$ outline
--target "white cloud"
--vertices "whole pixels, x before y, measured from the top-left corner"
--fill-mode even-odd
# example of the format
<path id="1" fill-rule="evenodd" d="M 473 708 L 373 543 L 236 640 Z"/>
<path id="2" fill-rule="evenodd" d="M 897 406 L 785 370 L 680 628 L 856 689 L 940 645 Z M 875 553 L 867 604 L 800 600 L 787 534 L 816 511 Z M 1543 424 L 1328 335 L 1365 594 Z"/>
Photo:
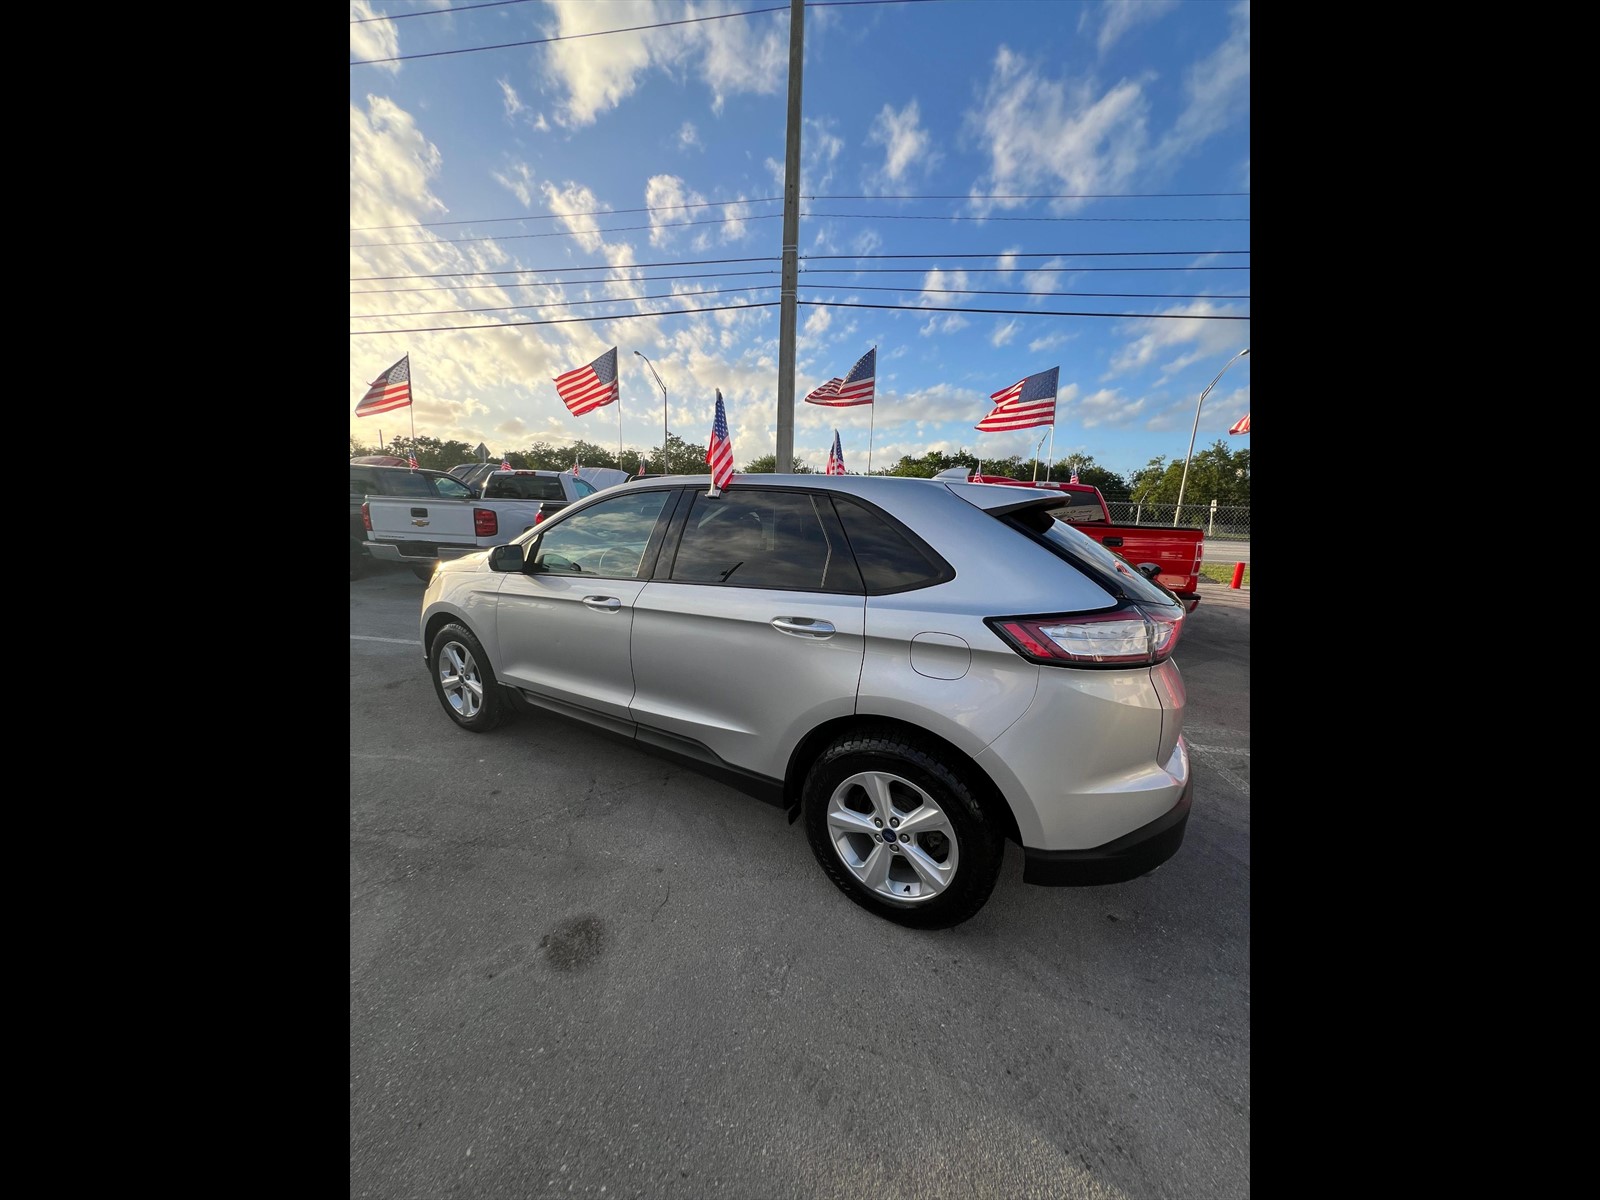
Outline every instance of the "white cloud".
<path id="1" fill-rule="evenodd" d="M 942 320 L 937 316 L 932 317 L 927 324 L 917 330 L 921 336 L 930 337 L 937 333 L 952 333 L 967 327 L 970 323 L 966 318 L 958 314 L 948 314 Z"/>
<path id="2" fill-rule="evenodd" d="M 1013 320 L 1003 326 L 997 327 L 990 337 L 990 345 L 997 347 L 1007 345 L 1014 339 L 1018 329 L 1018 322 Z"/>
<path id="3" fill-rule="evenodd" d="M 929 149 L 931 136 L 920 125 L 918 102 L 914 99 L 898 112 L 886 103 L 874 120 L 867 137 L 867 143 L 885 146 L 885 157 L 882 173 L 890 183 L 899 182 L 914 163 L 925 173 L 937 162 L 939 155 Z"/>
<path id="4" fill-rule="evenodd" d="M 989 86 L 978 107 L 965 115 L 965 129 L 990 151 L 989 175 L 973 185 L 971 206 L 978 211 L 1017 206 L 1025 201 L 988 200 L 988 194 L 1025 193 L 1054 189 L 1083 194 L 1124 190 L 1138 168 L 1149 139 L 1146 130 L 1148 105 L 1138 81 L 1122 81 L 1099 95 L 1091 83 L 1050 79 L 1004 45 L 996 53 Z M 1057 208 L 1076 207 L 1074 202 L 1058 203 Z"/>
<path id="5" fill-rule="evenodd" d="M 1086 9 L 1080 21 L 1080 31 L 1097 18 L 1101 21 L 1096 43 L 1098 52 L 1103 55 L 1125 34 L 1137 26 L 1149 23 L 1177 7 L 1177 0 L 1102 0 L 1099 9 Z"/>
<path id="6" fill-rule="evenodd" d="M 676 79 L 693 79 L 711 91 L 711 111 L 719 114 L 730 94 L 775 94 L 787 84 L 787 22 L 753 20 L 712 21 L 557 42 L 544 47 L 533 69 L 547 76 L 564 96 L 557 113 L 557 122 L 572 129 L 591 124 L 636 91 L 649 71 L 659 70 Z M 547 15 L 554 20 L 545 29 L 545 35 L 566 37 L 661 24 L 664 10 L 652 0 L 612 0 L 608 4 L 547 2 Z M 725 0 L 691 10 L 694 16 L 734 10 Z"/>
<path id="7" fill-rule="evenodd" d="M 1065 334 L 1050 334 L 1029 342 L 1027 347 L 1030 352 L 1037 353 L 1056 348 L 1071 340 L 1071 335 Z"/>
<path id="8" fill-rule="evenodd" d="M 365 0 L 352 0 L 350 11 L 352 22 L 350 29 L 350 55 L 352 62 L 368 62 L 372 60 L 399 56 L 399 43 L 398 22 L 368 19 L 383 14 Z M 371 71 L 377 69 L 396 76 L 403 64 L 396 62 L 388 62 L 359 67 L 351 70 Z"/>
<path id="9" fill-rule="evenodd" d="M 1173 164 L 1190 155 L 1237 120 L 1248 116 L 1249 108 L 1250 40 L 1249 2 L 1245 0 L 1230 9 L 1232 28 L 1228 39 L 1206 58 L 1195 63 L 1185 75 L 1185 89 L 1189 102 L 1171 129 L 1155 147 L 1155 160 L 1164 165 Z"/>
<path id="10" fill-rule="evenodd" d="M 652 246 L 663 247 L 671 242 L 677 229 L 661 227 L 677 225 L 691 219 L 692 210 L 681 206 L 704 203 L 705 197 L 689 189 L 680 177 L 669 175 L 655 175 L 650 178 L 646 186 L 645 203 L 650 209 L 649 220 L 651 227 L 649 239 Z"/>
<path id="11" fill-rule="evenodd" d="M 704 150 L 704 145 L 700 140 L 697 128 L 693 122 L 685 121 L 678 132 L 678 143 L 681 149 L 698 148 Z"/>

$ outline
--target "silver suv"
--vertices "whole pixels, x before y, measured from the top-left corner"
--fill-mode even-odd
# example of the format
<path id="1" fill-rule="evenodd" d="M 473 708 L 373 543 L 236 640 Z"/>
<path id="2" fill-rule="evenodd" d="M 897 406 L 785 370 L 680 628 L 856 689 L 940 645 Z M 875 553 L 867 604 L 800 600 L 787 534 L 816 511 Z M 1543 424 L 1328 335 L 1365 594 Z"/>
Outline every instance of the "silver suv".
<path id="1" fill-rule="evenodd" d="M 993 891 L 1007 840 L 1021 846 L 1026 883 L 1065 885 L 1116 883 L 1152 871 L 1181 845 L 1193 784 L 1182 729 L 1186 690 L 1172 656 L 1186 616 L 1176 599 L 1113 553 L 1045 511 L 1060 498 L 1034 489 L 894 477 L 741 474 L 720 496 L 709 495 L 709 476 L 668 476 L 623 483 L 580 501 L 508 544 L 441 564 L 423 595 L 420 636 L 442 709 L 465 731 L 489 732 L 514 708 L 552 711 L 677 754 L 803 818 L 810 844 L 826 875 L 857 904 L 904 925 L 947 928 L 974 915 Z"/>

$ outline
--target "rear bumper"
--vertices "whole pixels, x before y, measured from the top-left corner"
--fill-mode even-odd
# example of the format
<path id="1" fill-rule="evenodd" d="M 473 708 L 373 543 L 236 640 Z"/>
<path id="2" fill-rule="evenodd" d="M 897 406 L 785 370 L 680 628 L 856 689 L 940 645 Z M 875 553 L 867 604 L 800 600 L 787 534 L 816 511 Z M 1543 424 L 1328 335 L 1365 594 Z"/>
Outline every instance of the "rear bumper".
<path id="1" fill-rule="evenodd" d="M 477 551 L 480 547 L 472 546 L 439 545 L 432 543 L 393 543 L 377 541 L 365 541 L 364 545 L 368 553 L 376 560 L 416 564 L 458 558 Z"/>
<path id="2" fill-rule="evenodd" d="M 1171 858 L 1182 844 L 1192 801 L 1193 779 L 1192 773 L 1176 805 L 1161 817 L 1121 837 L 1097 847 L 1073 850 L 1042 850 L 1024 847 L 1024 883 L 1045 886 L 1093 886 L 1123 882 L 1146 874 Z"/>

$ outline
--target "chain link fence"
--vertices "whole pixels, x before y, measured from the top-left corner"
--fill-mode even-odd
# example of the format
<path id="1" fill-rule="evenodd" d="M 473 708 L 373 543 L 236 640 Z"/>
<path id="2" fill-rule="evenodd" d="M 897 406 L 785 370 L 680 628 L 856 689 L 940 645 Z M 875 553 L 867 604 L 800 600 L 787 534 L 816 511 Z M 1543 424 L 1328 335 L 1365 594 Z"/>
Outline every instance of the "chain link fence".
<path id="1" fill-rule="evenodd" d="M 1182 507 L 1182 520 L 1175 519 L 1177 506 L 1173 504 L 1107 500 L 1107 506 L 1113 523 L 1170 527 L 1174 525 L 1203 528 L 1208 539 L 1250 541 L 1250 505 L 1219 505 L 1214 502 L 1196 503 L 1185 502 Z"/>

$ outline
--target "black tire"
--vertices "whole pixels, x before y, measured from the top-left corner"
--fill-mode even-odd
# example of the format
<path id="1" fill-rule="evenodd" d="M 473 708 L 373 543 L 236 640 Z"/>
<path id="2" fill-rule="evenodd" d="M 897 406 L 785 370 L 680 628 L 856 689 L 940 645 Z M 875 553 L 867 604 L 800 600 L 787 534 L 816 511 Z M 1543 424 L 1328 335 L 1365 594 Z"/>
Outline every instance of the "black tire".
<path id="1" fill-rule="evenodd" d="M 485 733 L 497 727 L 506 714 L 507 704 L 487 656 L 475 635 L 461 624 L 451 623 L 441 628 L 432 640 L 428 660 L 435 693 L 446 712 L 459 727 L 470 732 Z"/>
<path id="2" fill-rule="evenodd" d="M 435 569 L 435 564 L 431 562 L 425 565 L 412 565 L 410 569 L 416 578 L 426 583 L 431 580 Z"/>
<path id="3" fill-rule="evenodd" d="M 924 929 L 948 928 L 966 921 L 980 910 L 996 885 L 1004 850 L 1004 836 L 998 821 L 987 813 L 964 776 L 968 769 L 935 743 L 908 733 L 878 730 L 847 735 L 832 742 L 812 764 L 802 788 L 802 802 L 808 839 L 821 867 L 836 886 L 860 906 L 899 924 Z M 895 843 L 882 841 L 885 830 L 896 834 Z M 946 875 L 930 883 L 929 875 Z"/>

